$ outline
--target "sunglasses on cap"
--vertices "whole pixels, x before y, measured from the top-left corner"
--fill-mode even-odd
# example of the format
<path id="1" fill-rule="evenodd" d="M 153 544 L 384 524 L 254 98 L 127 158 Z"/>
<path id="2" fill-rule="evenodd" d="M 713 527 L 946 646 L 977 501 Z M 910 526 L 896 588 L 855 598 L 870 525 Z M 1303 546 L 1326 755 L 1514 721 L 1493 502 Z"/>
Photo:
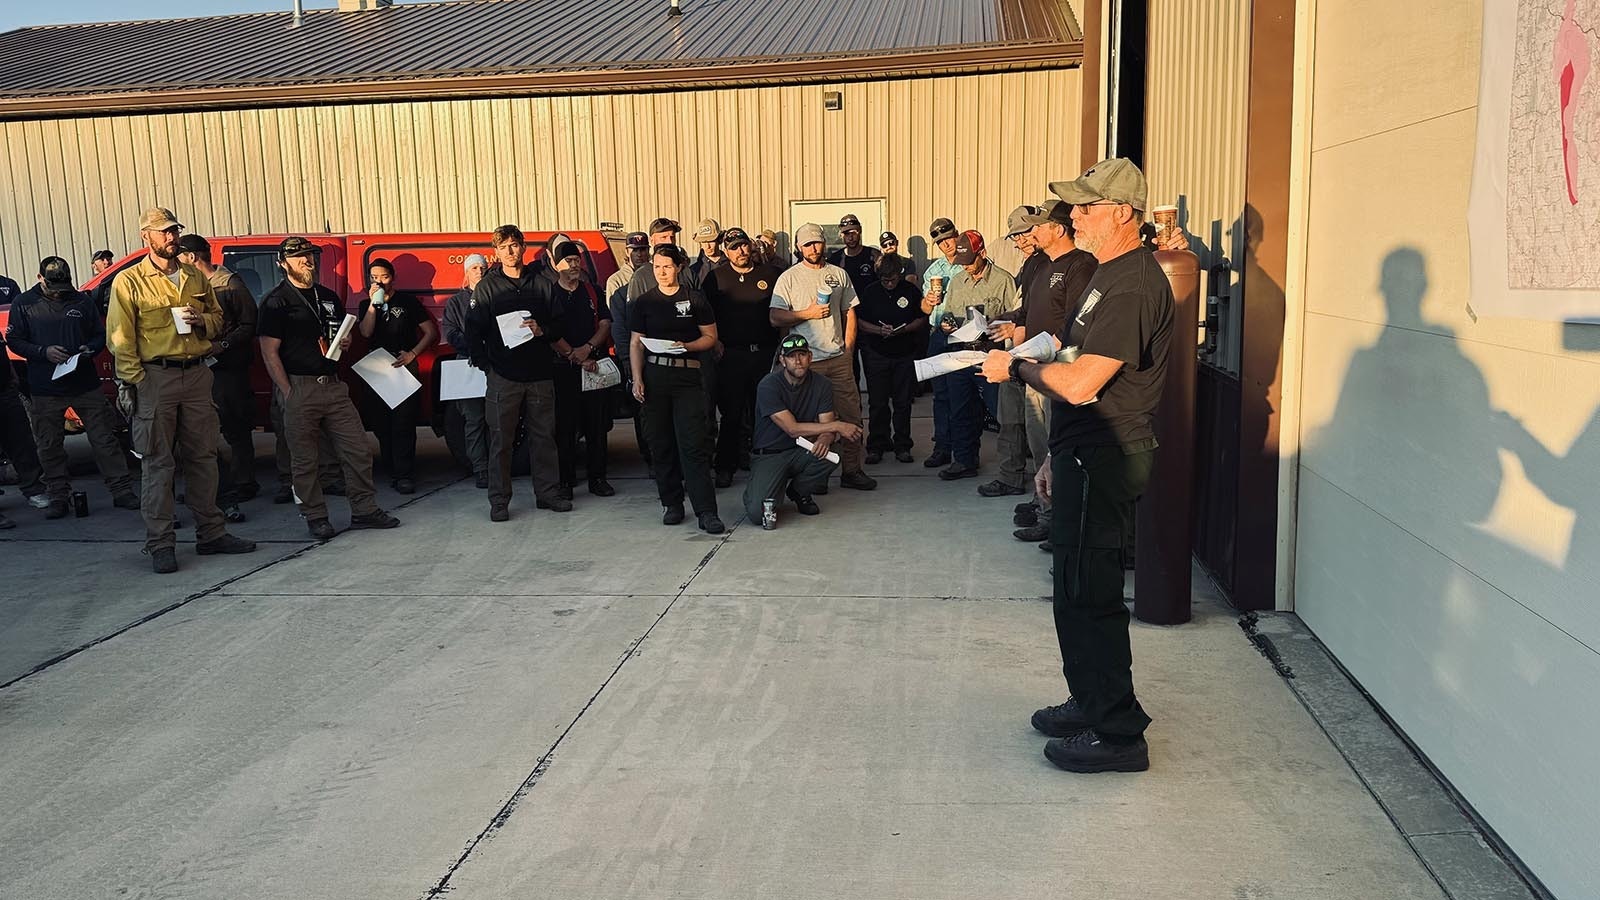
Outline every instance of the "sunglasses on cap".
<path id="1" fill-rule="evenodd" d="M 810 351 L 809 343 L 804 337 L 798 336 L 790 336 L 783 339 L 780 344 L 780 351 L 786 355 L 791 352 L 800 351 Z"/>

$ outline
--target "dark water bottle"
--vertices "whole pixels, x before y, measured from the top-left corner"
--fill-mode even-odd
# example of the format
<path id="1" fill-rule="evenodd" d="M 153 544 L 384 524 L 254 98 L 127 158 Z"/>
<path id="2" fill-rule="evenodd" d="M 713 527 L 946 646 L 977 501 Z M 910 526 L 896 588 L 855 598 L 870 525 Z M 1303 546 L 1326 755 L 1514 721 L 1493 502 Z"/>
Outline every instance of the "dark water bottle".
<path id="1" fill-rule="evenodd" d="M 71 494 L 71 499 L 75 517 L 81 518 L 89 516 L 88 500 L 87 494 L 82 491 L 76 491 Z"/>

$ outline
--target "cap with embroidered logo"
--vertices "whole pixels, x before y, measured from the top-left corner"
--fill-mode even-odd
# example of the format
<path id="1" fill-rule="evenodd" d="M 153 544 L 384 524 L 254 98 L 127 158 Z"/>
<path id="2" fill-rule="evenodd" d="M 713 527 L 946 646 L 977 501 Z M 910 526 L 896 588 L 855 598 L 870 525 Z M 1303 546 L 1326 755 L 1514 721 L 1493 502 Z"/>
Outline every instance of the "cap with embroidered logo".
<path id="1" fill-rule="evenodd" d="M 139 221 L 139 230 L 164 231 L 174 227 L 183 228 L 183 224 L 177 220 L 175 214 L 169 209 L 158 207 L 153 207 L 144 211 Z"/>
<path id="2" fill-rule="evenodd" d="M 1048 189 L 1067 203 L 1080 206 L 1106 201 L 1128 205 L 1141 212 L 1147 209 L 1147 182 L 1145 176 L 1133 162 L 1125 158 L 1104 159 L 1087 170 L 1075 180 L 1051 182 Z"/>
<path id="3" fill-rule="evenodd" d="M 45 289 L 55 292 L 71 291 L 75 289 L 69 264 L 64 258 L 57 256 L 43 258 L 40 264 L 39 274 Z"/>

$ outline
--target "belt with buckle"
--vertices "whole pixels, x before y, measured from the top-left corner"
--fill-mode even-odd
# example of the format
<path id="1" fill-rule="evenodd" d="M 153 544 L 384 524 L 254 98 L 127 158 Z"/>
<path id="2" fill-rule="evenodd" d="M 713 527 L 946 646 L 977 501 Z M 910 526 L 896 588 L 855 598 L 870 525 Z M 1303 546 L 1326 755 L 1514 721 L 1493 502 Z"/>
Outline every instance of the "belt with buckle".
<path id="1" fill-rule="evenodd" d="M 290 378 L 309 380 L 319 384 L 325 385 L 337 382 L 337 376 L 328 374 L 316 375 L 309 375 L 291 374 Z"/>
<path id="2" fill-rule="evenodd" d="M 700 368 L 701 364 L 700 360 L 690 358 L 654 355 L 649 355 L 646 362 L 667 367 Z"/>
<path id="3" fill-rule="evenodd" d="M 164 368 L 186 369 L 204 364 L 204 358 L 188 359 L 156 358 L 144 362 L 143 365 Z"/>

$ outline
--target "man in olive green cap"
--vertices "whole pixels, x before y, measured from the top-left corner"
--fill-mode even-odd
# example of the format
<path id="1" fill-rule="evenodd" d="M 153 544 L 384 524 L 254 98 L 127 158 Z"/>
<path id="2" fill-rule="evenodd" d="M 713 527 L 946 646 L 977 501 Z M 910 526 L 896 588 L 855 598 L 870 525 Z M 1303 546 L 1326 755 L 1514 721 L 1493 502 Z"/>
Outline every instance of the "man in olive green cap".
<path id="1" fill-rule="evenodd" d="M 1071 772 L 1144 771 L 1150 764 L 1144 734 L 1150 720 L 1134 695 L 1128 613 L 1123 601 L 1122 537 L 1133 516 L 1135 504 L 1149 480 L 1157 445 L 1153 422 L 1164 382 L 1173 314 L 1171 286 L 1153 253 L 1140 242 L 1147 192 L 1144 175 L 1126 158 L 1098 162 L 1076 180 L 1051 183 L 1050 190 L 1071 205 L 1076 244 L 1096 257 L 1098 265 L 1074 314 L 1061 332 L 1064 360 L 1037 364 L 994 350 L 982 367 L 989 382 L 1018 381 L 1052 398 L 1049 454 L 1034 479 L 1041 498 L 1051 502 L 1051 541 L 1054 546 L 1054 618 L 1070 695 L 1065 702 L 1035 711 L 1031 724 L 1049 737 L 1044 754 L 1056 765 Z"/>

